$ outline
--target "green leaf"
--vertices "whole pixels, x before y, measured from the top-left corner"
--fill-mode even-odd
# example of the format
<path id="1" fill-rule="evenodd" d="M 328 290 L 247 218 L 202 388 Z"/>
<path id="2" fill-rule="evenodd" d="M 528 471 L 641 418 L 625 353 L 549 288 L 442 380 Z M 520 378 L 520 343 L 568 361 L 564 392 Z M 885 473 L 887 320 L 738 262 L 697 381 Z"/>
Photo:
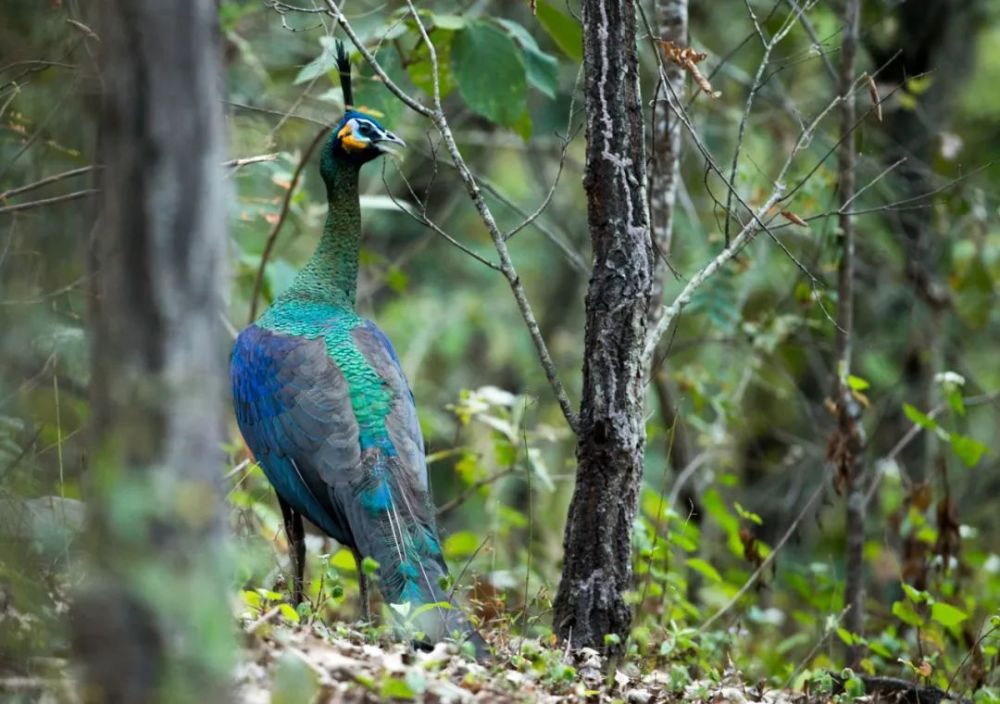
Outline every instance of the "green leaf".
<path id="1" fill-rule="evenodd" d="M 527 143 L 529 141 L 533 131 L 533 123 L 529 113 L 526 109 L 517 121 L 512 125 L 512 129 Z"/>
<path id="2" fill-rule="evenodd" d="M 412 621 L 428 611 L 437 609 L 446 610 L 450 610 L 454 607 L 450 602 L 444 601 L 439 602 L 425 603 L 413 610 L 408 619 Z"/>
<path id="3" fill-rule="evenodd" d="M 279 605 L 279 612 L 284 619 L 293 623 L 300 623 L 300 616 L 294 607 L 287 603 L 283 603 Z"/>
<path id="4" fill-rule="evenodd" d="M 938 425 L 934 419 L 920 411 L 915 407 L 908 403 L 903 403 L 903 411 L 907 418 L 917 425 L 929 430 L 937 429 Z"/>
<path id="5" fill-rule="evenodd" d="M 455 80 L 451 71 L 451 47 L 455 32 L 442 30 L 431 30 L 430 36 L 435 48 L 438 65 L 438 85 L 442 100 L 455 89 Z M 426 43 L 421 42 L 411 54 L 407 72 L 413 84 L 429 96 L 433 96 L 433 65 L 430 59 L 429 50 Z"/>
<path id="6" fill-rule="evenodd" d="M 738 502 L 734 502 L 734 508 L 739 516 L 744 519 L 752 522 L 758 525 L 762 525 L 763 523 L 762 518 L 757 514 L 747 510 Z"/>
<path id="7" fill-rule="evenodd" d="M 575 19 L 559 10 L 548 0 L 537 0 L 537 17 L 540 23 L 556 45 L 571 59 L 578 63 L 582 61 L 583 55 L 583 49 L 582 28 Z"/>
<path id="8" fill-rule="evenodd" d="M 364 557 L 362 561 L 362 571 L 367 575 L 372 575 L 377 571 L 379 567 L 379 563 L 374 559 L 370 557 Z"/>
<path id="9" fill-rule="evenodd" d="M 325 74 L 330 71 L 336 69 L 336 48 L 335 39 L 331 36 L 321 36 L 319 40 L 321 47 L 321 51 L 319 55 L 309 63 L 302 68 L 294 79 L 296 85 L 306 82 Z"/>
<path id="10" fill-rule="evenodd" d="M 866 380 L 860 377 L 853 375 L 848 375 L 847 383 L 850 388 L 856 391 L 862 391 L 870 387 L 870 383 Z"/>
<path id="11" fill-rule="evenodd" d="M 550 98 L 554 98 L 558 84 L 558 62 L 555 57 L 541 50 L 534 38 L 526 28 L 514 21 L 499 18 L 495 21 L 502 26 L 520 46 L 524 53 L 524 57 L 528 82 L 540 91 Z"/>
<path id="12" fill-rule="evenodd" d="M 906 583 L 902 583 L 901 586 L 904 592 L 909 599 L 915 603 L 924 603 L 929 600 L 930 596 L 926 591 L 919 590 Z"/>
<path id="13" fill-rule="evenodd" d="M 459 531 L 450 535 L 444 540 L 443 551 L 446 557 L 450 559 L 469 556 L 475 552 L 479 545 L 480 541 L 479 537 L 473 532 L 469 531 Z"/>
<path id="14" fill-rule="evenodd" d="M 968 615 L 961 610 L 945 602 L 935 602 L 931 608 L 931 619 L 946 627 L 951 627 L 956 625 L 967 619 Z"/>
<path id="15" fill-rule="evenodd" d="M 700 558 L 690 558 L 685 562 L 690 568 L 710 579 L 717 582 L 723 582 L 722 576 L 711 564 Z"/>
<path id="16" fill-rule="evenodd" d="M 388 677 L 381 684 L 380 692 L 382 700 L 397 699 L 411 700 L 415 698 L 416 694 L 406 681 L 392 677 Z"/>
<path id="17" fill-rule="evenodd" d="M 351 573 L 355 572 L 357 568 L 354 557 L 350 550 L 342 548 L 330 557 L 328 565 L 333 567 L 339 572 L 346 572 Z"/>
<path id="18" fill-rule="evenodd" d="M 973 438 L 956 433 L 951 433 L 950 437 L 952 449 L 963 463 L 969 467 L 974 467 L 988 450 L 986 445 Z"/>
<path id="19" fill-rule="evenodd" d="M 403 116 L 404 106 L 385 86 L 381 78 L 376 75 L 367 62 L 360 62 L 353 81 L 354 97 L 357 107 L 378 117 L 391 129 L 393 124 Z M 411 90 L 411 82 L 406 71 L 402 66 L 399 54 L 394 47 L 384 46 L 375 53 L 376 59 L 390 78 L 404 90 Z"/>
<path id="20" fill-rule="evenodd" d="M 848 630 L 842 627 L 839 627 L 835 630 L 838 636 L 846 645 L 850 646 L 854 644 L 857 636 Z"/>
<path id="21" fill-rule="evenodd" d="M 526 73 L 521 53 L 508 35 L 488 22 L 477 21 L 469 24 L 455 35 L 451 50 L 452 71 L 457 81 L 460 94 L 472 110 L 493 122 L 507 126 L 514 126 L 525 111 Z"/>
<path id="22" fill-rule="evenodd" d="M 960 387 L 953 387 L 947 391 L 946 396 L 949 405 L 958 415 L 965 415 L 965 407 L 964 400 L 962 396 L 962 391 Z"/>
<path id="23" fill-rule="evenodd" d="M 915 627 L 919 627 L 924 625 L 924 620 L 914 609 L 910 603 L 903 600 L 893 602 L 892 613 L 902 622 Z"/>
<path id="24" fill-rule="evenodd" d="M 442 14 L 434 13 L 432 17 L 433 26 L 445 30 L 458 30 L 464 28 L 467 23 L 466 19 L 460 15 L 450 14 Z"/>

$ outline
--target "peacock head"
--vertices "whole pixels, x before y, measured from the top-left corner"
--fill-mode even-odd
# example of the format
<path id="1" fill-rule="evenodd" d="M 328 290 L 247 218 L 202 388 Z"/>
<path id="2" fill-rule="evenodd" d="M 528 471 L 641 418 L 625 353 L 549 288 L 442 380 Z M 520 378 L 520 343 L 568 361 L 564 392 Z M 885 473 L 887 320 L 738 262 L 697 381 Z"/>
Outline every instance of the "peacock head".
<path id="1" fill-rule="evenodd" d="M 406 145 L 401 139 L 381 125 L 374 116 L 354 109 L 351 85 L 351 74 L 350 61 L 342 43 L 338 41 L 336 58 L 343 93 L 346 112 L 334 129 L 326 145 L 326 152 L 321 162 L 321 169 L 326 177 L 326 167 L 333 167 L 333 162 L 347 162 L 358 167 L 384 154 L 395 155 Z"/>
<path id="2" fill-rule="evenodd" d="M 365 163 L 383 154 L 396 156 L 405 145 L 404 141 L 382 126 L 374 116 L 365 113 L 349 109 L 335 128 L 328 145 L 337 157 L 361 164 Z"/>

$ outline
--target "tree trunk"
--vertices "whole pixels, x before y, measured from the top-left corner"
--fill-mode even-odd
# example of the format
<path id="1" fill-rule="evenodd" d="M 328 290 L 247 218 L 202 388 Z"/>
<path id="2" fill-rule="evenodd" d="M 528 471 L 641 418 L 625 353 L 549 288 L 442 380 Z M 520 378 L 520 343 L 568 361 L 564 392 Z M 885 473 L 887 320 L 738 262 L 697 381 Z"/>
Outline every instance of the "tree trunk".
<path id="1" fill-rule="evenodd" d="M 564 542 L 565 564 L 555 604 L 554 630 L 573 647 L 592 647 L 613 652 L 626 642 L 632 615 L 623 595 L 632 586 L 631 536 L 643 466 L 645 370 L 641 367 L 653 281 L 653 252 L 646 209 L 644 148 L 637 61 L 635 5 L 632 1 L 586 0 L 582 3 L 587 134 L 587 162 L 584 182 L 594 260 L 587 298 L 582 400 L 577 441 L 577 481 L 569 513 Z"/>
<path id="2" fill-rule="evenodd" d="M 99 113 L 101 212 L 91 255 L 93 281 L 92 430 L 93 451 L 90 472 L 90 574 L 74 612 L 74 644 L 87 666 L 88 697 L 105 702 L 224 701 L 232 642 L 222 549 L 221 444 L 224 426 L 225 338 L 221 322 L 226 242 L 219 56 L 214 3 L 209 0 L 111 0 L 100 4 L 99 21 L 103 93 Z"/>
<path id="3" fill-rule="evenodd" d="M 841 109 L 841 144 L 838 157 L 838 198 L 842 213 L 839 217 L 841 252 L 838 273 L 838 302 L 834 390 L 837 413 L 837 426 L 830 442 L 830 456 L 835 465 L 837 487 L 846 493 L 845 608 L 845 629 L 860 636 L 863 631 L 863 550 L 865 526 L 863 464 L 864 435 L 861 425 L 861 405 L 853 396 L 848 380 L 851 368 L 853 333 L 853 298 L 855 246 L 853 217 L 846 212 L 855 194 L 855 155 L 854 124 L 856 120 L 856 109 L 852 89 L 854 83 L 861 0 L 847 0 L 843 15 L 844 25 L 839 76 L 839 94 L 844 97 Z M 847 645 L 846 657 L 848 666 L 858 667 L 862 653 L 860 645 Z"/>

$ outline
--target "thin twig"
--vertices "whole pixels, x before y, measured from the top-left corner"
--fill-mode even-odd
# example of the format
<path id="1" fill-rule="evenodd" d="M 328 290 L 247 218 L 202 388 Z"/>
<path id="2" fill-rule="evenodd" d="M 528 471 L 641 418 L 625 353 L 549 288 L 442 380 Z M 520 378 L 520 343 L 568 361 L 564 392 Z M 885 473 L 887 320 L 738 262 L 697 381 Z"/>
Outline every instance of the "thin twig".
<path id="1" fill-rule="evenodd" d="M 659 340 L 683 309 L 687 306 L 696 290 L 726 263 L 734 257 L 745 245 L 751 241 L 760 229 L 759 224 L 766 229 L 762 219 L 767 213 L 781 198 L 783 191 L 781 184 L 777 184 L 772 194 L 740 232 L 736 238 L 689 280 L 681 292 L 669 306 L 665 306 L 661 316 L 647 338 L 642 359 L 641 368 L 648 368 Z"/>
<path id="2" fill-rule="evenodd" d="M 85 189 L 67 194 L 29 202 L 0 207 L 0 214 L 12 213 L 79 199 L 98 193 L 98 189 Z"/>
<path id="3" fill-rule="evenodd" d="M 99 167 L 88 165 L 50 176 L 41 179 L 32 183 L 10 189 L 0 193 L 0 201 L 28 192 L 65 179 L 88 173 Z"/>
<path id="4" fill-rule="evenodd" d="M 699 629 L 704 631 L 732 608 L 756 582 L 761 575 L 771 566 L 779 552 L 795 532 L 800 524 L 814 504 L 824 491 L 826 484 L 825 480 L 821 481 L 798 515 L 793 521 L 785 533 L 773 549 L 734 596 L 716 612 L 700 625 Z"/>
<path id="5" fill-rule="evenodd" d="M 514 473 L 515 467 L 509 467 L 503 470 L 483 479 L 477 481 L 467 487 L 461 494 L 438 507 L 435 514 L 440 517 L 451 511 L 459 506 L 484 487 L 494 483 Z"/>

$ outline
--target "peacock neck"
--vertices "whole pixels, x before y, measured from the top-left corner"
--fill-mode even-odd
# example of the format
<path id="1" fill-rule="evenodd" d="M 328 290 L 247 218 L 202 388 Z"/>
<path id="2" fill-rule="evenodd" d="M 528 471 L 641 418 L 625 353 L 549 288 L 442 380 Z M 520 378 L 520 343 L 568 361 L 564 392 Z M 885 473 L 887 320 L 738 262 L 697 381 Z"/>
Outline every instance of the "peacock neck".
<path id="1" fill-rule="evenodd" d="M 344 159 L 335 157 L 329 150 L 324 150 L 321 166 L 321 172 L 327 189 L 328 213 L 319 243 L 315 251 L 282 298 L 317 301 L 354 311 L 360 248 L 361 222 L 358 184 L 359 166 Z"/>

